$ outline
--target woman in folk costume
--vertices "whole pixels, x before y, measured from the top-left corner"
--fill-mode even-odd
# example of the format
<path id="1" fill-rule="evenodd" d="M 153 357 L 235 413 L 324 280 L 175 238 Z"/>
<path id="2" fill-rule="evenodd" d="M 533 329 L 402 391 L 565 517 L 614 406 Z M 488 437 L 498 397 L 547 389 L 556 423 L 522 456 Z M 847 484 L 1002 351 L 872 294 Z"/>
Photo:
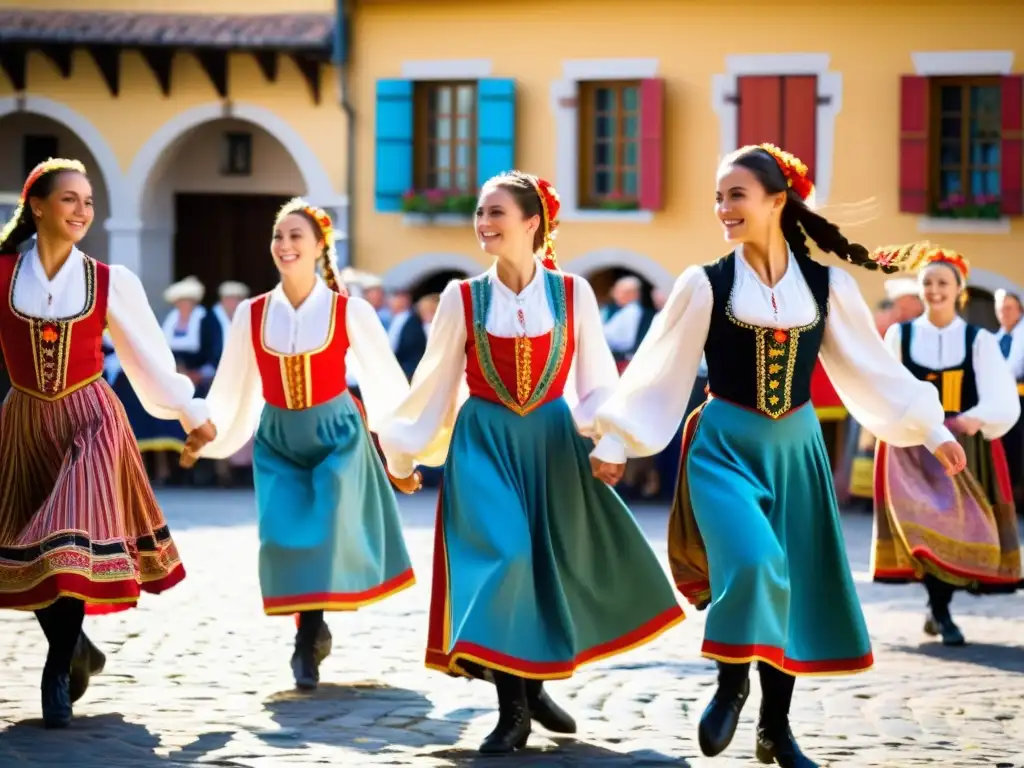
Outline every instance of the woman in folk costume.
<path id="1" fill-rule="evenodd" d="M 589 441 L 580 435 L 590 428 L 595 408 L 611 390 L 617 378 L 615 362 L 605 342 L 595 295 L 586 280 L 556 271 L 552 241 L 557 225 L 558 197 L 550 183 L 517 171 L 494 177 L 483 186 L 476 215 L 476 233 L 482 249 L 496 261 L 479 277 L 450 283 L 442 294 L 422 362 L 414 375 L 411 392 L 378 435 L 391 470 L 397 478 L 411 475 L 415 463 L 445 467 L 438 512 L 426 664 L 449 675 L 494 679 L 500 712 L 496 729 L 482 742 L 482 753 L 509 753 L 526 745 L 533 719 L 552 732 L 573 733 L 577 725 L 543 690 L 543 681 L 570 677 L 578 665 L 620 653 L 644 643 L 684 618 L 663 570 L 630 512 L 612 490 L 591 476 L 588 461 Z M 562 391 L 574 389 L 579 404 L 571 410 Z M 462 380 L 467 381 L 469 398 L 457 409 Z M 534 255 L 544 247 L 547 257 L 543 262 Z"/>
<path id="2" fill-rule="evenodd" d="M 877 269 L 880 265 L 806 203 L 814 190 L 801 161 L 771 145 L 743 147 L 725 159 L 719 169 L 716 212 L 734 252 L 713 263 L 687 268 L 610 400 L 598 411 L 597 427 L 602 439 L 592 455 L 597 476 L 616 483 L 627 456 L 657 454 L 673 436 L 683 414 L 703 351 L 708 365 L 709 399 L 686 423 L 680 476 L 669 528 L 669 557 L 678 588 L 698 607 L 709 606 L 702 654 L 718 662 L 718 689 L 699 722 L 699 743 L 705 756 L 720 754 L 730 743 L 749 692 L 749 663 L 757 659 L 763 699 L 757 730 L 756 755 L 761 762 L 790 766 L 814 766 L 794 741 L 788 720 L 795 675 L 856 673 L 873 665 L 870 643 L 845 552 L 827 452 L 810 395 L 810 381 L 820 353 L 828 376 L 850 411 L 869 430 L 899 445 L 928 445 L 949 472 L 961 471 L 967 459 L 943 423 L 944 416 L 933 387 L 918 381 L 889 356 L 851 274 L 811 260 L 805 237 L 851 264 Z"/>
<path id="3" fill-rule="evenodd" d="M 927 634 L 940 636 L 945 645 L 962 645 L 965 639 L 950 615 L 950 602 L 957 588 L 980 593 L 1016 591 L 1021 581 L 1020 542 L 1007 462 L 1000 440 L 1019 418 L 1021 410 L 1015 380 L 993 334 L 958 317 L 957 298 L 965 296 L 969 266 L 961 254 L 925 243 L 877 250 L 875 258 L 881 263 L 904 263 L 921 270 L 918 277 L 926 314 L 912 321 L 891 326 L 884 339 L 890 351 L 917 378 L 937 389 L 950 427 L 967 453 L 967 471 L 953 478 L 944 477 L 941 466 L 923 449 L 878 443 L 875 461 L 875 520 L 872 570 L 875 581 L 900 583 L 922 580 L 927 591 L 930 609 L 923 629 Z"/>
<path id="4" fill-rule="evenodd" d="M 44 725 L 63 728 L 71 721 L 72 703 L 84 693 L 90 675 L 103 669 L 103 657 L 81 633 L 85 613 L 107 613 L 134 607 L 142 590 L 157 594 L 177 584 L 185 573 L 147 478 L 123 409 L 104 378 L 103 335 L 107 326 L 121 364 L 148 409 L 162 418 L 177 418 L 201 438 L 213 437 L 204 403 L 193 399 L 194 384 L 178 372 L 139 279 L 123 267 L 99 264 L 76 248 L 93 222 L 92 189 L 83 166 L 74 160 L 50 160 L 36 167 L 26 181 L 18 209 L 0 237 L 0 342 L 13 387 L 0 412 L 0 608 L 34 610 L 50 645 L 41 684 Z M 17 249 L 35 233 L 37 243 L 21 256 Z"/>
<path id="5" fill-rule="evenodd" d="M 413 586 L 414 576 L 401 531 L 397 501 L 370 435 L 385 413 L 406 395 L 409 385 L 392 354 L 378 316 L 366 301 L 348 296 L 335 277 L 333 227 L 327 214 L 297 198 L 283 206 L 274 224 L 271 252 L 282 279 L 274 291 L 242 302 L 236 310 L 220 364 L 206 400 L 220 436 L 207 446 L 190 435 L 182 463 L 188 467 L 198 456 L 226 459 L 255 435 L 254 468 L 260 542 L 259 574 L 266 615 L 298 615 L 298 630 L 291 665 L 299 689 L 314 689 L 319 683 L 319 665 L 329 652 L 330 640 L 323 611 L 352 611 Z M 363 388 L 366 415 L 347 389 L 345 359 L 350 350 L 368 378 Z M 395 483 L 409 493 L 417 489 L 418 477 Z"/>

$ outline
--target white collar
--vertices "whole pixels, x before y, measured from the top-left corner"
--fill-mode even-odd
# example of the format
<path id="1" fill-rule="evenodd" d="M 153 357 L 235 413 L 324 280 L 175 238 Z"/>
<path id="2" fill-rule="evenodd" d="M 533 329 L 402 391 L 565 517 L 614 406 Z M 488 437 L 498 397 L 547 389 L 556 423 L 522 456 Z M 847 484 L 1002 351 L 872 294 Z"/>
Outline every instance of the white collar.
<path id="1" fill-rule="evenodd" d="M 41 284 L 51 292 L 63 286 L 69 275 L 77 272 L 77 266 L 83 262 L 85 256 L 77 247 L 73 246 L 70 255 L 52 279 L 48 278 L 42 264 L 38 251 L 37 244 L 33 246 L 25 255 L 29 262 L 34 274 Z"/>
<path id="2" fill-rule="evenodd" d="M 912 324 L 917 327 L 930 329 L 937 333 L 942 334 L 957 330 L 961 330 L 965 327 L 965 322 L 959 315 L 955 316 L 951 323 L 944 327 L 938 327 L 932 323 L 925 313 L 913 320 Z"/>
<path id="3" fill-rule="evenodd" d="M 529 283 L 525 286 L 521 292 L 517 294 L 502 282 L 498 276 L 497 271 L 497 262 L 494 263 L 486 273 L 493 288 L 511 300 L 517 302 L 522 302 L 538 290 L 543 288 L 545 268 L 539 260 L 535 259 L 534 262 L 536 266 L 535 274 Z"/>
<path id="4" fill-rule="evenodd" d="M 299 317 L 311 312 L 324 301 L 325 297 L 330 299 L 331 290 L 318 274 L 313 289 L 299 307 L 294 307 L 285 294 L 281 282 L 274 288 L 271 294 L 271 301 L 280 305 L 287 310 L 292 317 Z"/>
<path id="5" fill-rule="evenodd" d="M 743 244 L 739 244 L 735 250 L 738 261 L 752 279 L 767 289 L 771 289 L 763 281 L 758 273 L 750 264 L 745 257 Z M 774 289 L 778 289 L 783 284 L 791 279 L 791 275 L 798 272 L 799 268 L 795 261 L 795 257 L 791 249 L 787 246 L 787 265 L 786 270 L 782 277 L 775 284 Z"/>

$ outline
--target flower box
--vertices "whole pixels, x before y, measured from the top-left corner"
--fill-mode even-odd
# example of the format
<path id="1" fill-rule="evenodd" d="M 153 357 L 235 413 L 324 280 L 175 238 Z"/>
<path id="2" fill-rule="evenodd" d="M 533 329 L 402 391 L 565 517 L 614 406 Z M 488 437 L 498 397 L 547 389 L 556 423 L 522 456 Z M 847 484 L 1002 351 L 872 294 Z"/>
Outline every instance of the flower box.
<path id="1" fill-rule="evenodd" d="M 999 220 L 1002 216 L 1001 201 L 999 197 L 994 195 L 981 195 L 968 198 L 962 195 L 954 194 L 939 202 L 933 211 L 933 215 L 937 218 L 979 220 Z"/>

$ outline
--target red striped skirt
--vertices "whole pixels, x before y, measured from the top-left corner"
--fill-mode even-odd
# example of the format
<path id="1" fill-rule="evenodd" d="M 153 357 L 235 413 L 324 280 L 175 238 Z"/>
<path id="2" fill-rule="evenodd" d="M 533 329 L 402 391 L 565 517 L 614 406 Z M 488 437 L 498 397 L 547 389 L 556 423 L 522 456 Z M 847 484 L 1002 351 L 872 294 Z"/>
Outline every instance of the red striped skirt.
<path id="1" fill-rule="evenodd" d="M 141 592 L 160 593 L 184 579 L 184 569 L 152 490 L 122 404 L 103 379 L 50 403 L 13 389 L 0 411 L 0 608 L 31 610 L 45 607 L 63 595 L 85 600 L 87 613 L 107 613 L 134 607 Z"/>

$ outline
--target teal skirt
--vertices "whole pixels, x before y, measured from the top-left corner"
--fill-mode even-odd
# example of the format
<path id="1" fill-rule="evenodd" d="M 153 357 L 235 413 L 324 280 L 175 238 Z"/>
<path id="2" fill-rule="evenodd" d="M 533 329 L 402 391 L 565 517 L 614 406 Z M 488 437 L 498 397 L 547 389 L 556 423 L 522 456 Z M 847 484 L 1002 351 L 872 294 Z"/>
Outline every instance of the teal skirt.
<path id="1" fill-rule="evenodd" d="M 846 554 L 827 452 L 813 405 L 807 404 L 776 420 L 715 397 L 690 418 L 684 431 L 683 461 L 669 529 L 670 562 L 677 585 L 690 601 L 708 610 L 702 655 L 726 662 L 765 661 L 793 675 L 840 674 L 862 671 L 874 664 L 870 642 Z"/>
<path id="2" fill-rule="evenodd" d="M 270 616 L 312 610 L 345 611 L 378 601 L 414 584 L 414 576 L 402 533 L 397 500 L 355 401 L 347 391 L 332 400 L 306 410 L 288 410 L 266 405 L 254 442 L 253 463 L 258 514 L 260 582 L 265 612 Z"/>
<path id="3" fill-rule="evenodd" d="M 439 501 L 426 666 L 454 675 L 480 676 L 473 671 L 480 666 L 535 679 L 569 678 L 578 665 L 624 652 L 652 639 L 684 618 L 669 580 L 634 517 L 612 489 L 592 476 L 588 457 L 593 444 L 578 435 L 568 406 L 563 399 L 553 400 L 523 417 L 500 405 L 473 396 L 462 407 L 455 426 Z"/>

